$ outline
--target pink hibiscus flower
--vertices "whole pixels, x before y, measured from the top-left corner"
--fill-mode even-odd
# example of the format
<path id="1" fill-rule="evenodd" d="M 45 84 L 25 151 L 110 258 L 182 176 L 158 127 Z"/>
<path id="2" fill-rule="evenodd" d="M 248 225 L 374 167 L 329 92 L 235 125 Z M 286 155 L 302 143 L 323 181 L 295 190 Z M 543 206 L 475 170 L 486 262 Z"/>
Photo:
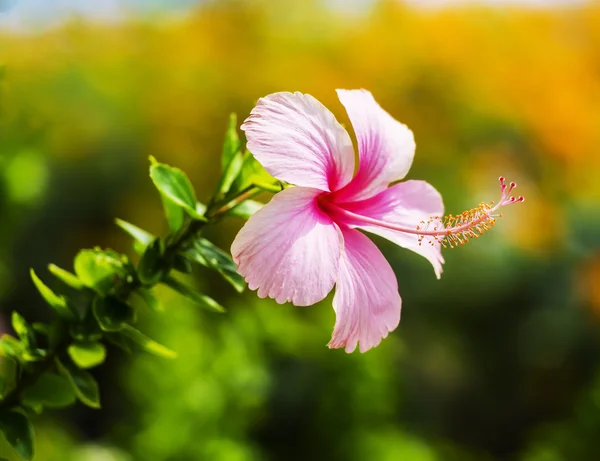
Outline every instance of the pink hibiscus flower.
<path id="1" fill-rule="evenodd" d="M 411 180 L 388 187 L 390 183 L 404 178 L 413 162 L 415 144 L 412 132 L 380 107 L 369 92 L 364 90 L 338 90 L 338 95 L 348 114 L 358 141 L 359 165 L 355 176 L 355 155 L 350 137 L 331 112 L 309 94 L 281 92 L 261 98 L 241 128 L 246 132 L 248 148 L 269 173 L 279 180 L 296 185 L 280 192 L 265 206 L 251 217 L 236 237 L 231 249 L 239 272 L 259 297 L 271 297 L 279 303 L 290 302 L 298 306 L 311 305 L 321 300 L 336 286 L 333 302 L 336 320 L 329 347 L 354 351 L 358 345 L 362 353 L 376 346 L 400 323 L 401 303 L 396 276 L 379 249 L 359 229 L 379 235 L 426 258 L 432 264 L 438 279 L 442 271 L 441 246 L 461 244 L 482 233 L 494 224 L 498 207 L 524 199 L 509 197 L 514 183 L 507 187 L 501 177 L 502 197 L 496 206 L 483 205 L 455 217 L 442 218 L 444 209 L 441 195 L 428 182 Z"/>

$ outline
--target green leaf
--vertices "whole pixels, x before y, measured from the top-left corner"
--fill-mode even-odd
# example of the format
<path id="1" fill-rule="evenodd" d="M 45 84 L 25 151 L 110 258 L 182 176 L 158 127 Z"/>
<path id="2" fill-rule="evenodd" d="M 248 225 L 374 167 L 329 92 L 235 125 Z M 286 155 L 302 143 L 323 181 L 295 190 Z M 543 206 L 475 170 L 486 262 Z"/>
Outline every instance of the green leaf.
<path id="1" fill-rule="evenodd" d="M 104 251 L 98 249 L 88 250 L 81 250 L 77 255 L 74 262 L 75 273 L 84 285 L 95 290 L 102 295 L 107 295 L 114 287 L 117 280 L 126 280 L 127 271 L 122 260 L 118 254 L 110 250 Z"/>
<path id="2" fill-rule="evenodd" d="M 252 200 L 245 200 L 238 205 L 229 210 L 227 214 L 241 218 L 248 219 L 256 212 L 262 208 L 265 204 Z"/>
<path id="3" fill-rule="evenodd" d="M 0 396 L 4 396 L 9 392 L 14 389 L 16 382 L 18 371 L 18 365 L 17 361 L 10 356 L 5 356 L 2 354 L 0 354 Z"/>
<path id="4" fill-rule="evenodd" d="M 148 307 L 157 312 L 163 312 L 164 310 L 162 306 L 158 300 L 154 295 L 150 289 L 140 288 L 134 292 L 139 295 L 144 301 Z"/>
<path id="5" fill-rule="evenodd" d="M 174 168 L 164 164 L 156 163 L 150 167 L 150 176 L 158 190 L 175 203 L 187 209 L 195 210 L 196 202 L 196 197 L 191 183 L 183 171 L 177 168 Z"/>
<path id="6" fill-rule="evenodd" d="M 237 152 L 232 158 L 230 162 L 222 176 L 218 186 L 218 197 L 224 196 L 231 188 L 235 180 L 241 172 L 244 162 L 244 158 L 240 152 Z"/>
<path id="7" fill-rule="evenodd" d="M 42 349 L 36 348 L 29 350 L 25 350 L 22 355 L 22 359 L 25 361 L 30 362 L 34 362 L 42 360 L 47 355 L 47 351 Z"/>
<path id="8" fill-rule="evenodd" d="M 50 325 L 48 324 L 43 323 L 39 322 L 33 322 L 32 325 L 31 325 L 35 333 L 39 335 L 43 335 L 48 337 L 50 333 Z"/>
<path id="9" fill-rule="evenodd" d="M 21 340 L 26 349 L 30 348 L 34 348 L 36 345 L 36 340 L 35 333 L 33 329 L 17 311 L 13 311 L 12 316 L 12 324 L 13 328 Z"/>
<path id="10" fill-rule="evenodd" d="M 18 411 L 13 410 L 0 414 L 0 431 L 3 432 L 7 441 L 21 457 L 28 461 L 33 459 L 34 453 L 34 428 L 26 415 Z"/>
<path id="11" fill-rule="evenodd" d="M 27 340 L 29 332 L 28 333 L 29 327 L 24 318 L 17 312 L 13 310 L 12 317 L 12 324 L 13 328 L 19 337 L 23 340 Z"/>
<path id="12" fill-rule="evenodd" d="M 84 288 L 84 284 L 72 273 L 61 268 L 53 264 L 49 264 L 48 268 L 51 273 L 56 277 L 69 286 L 77 290 Z"/>
<path id="13" fill-rule="evenodd" d="M 174 277 L 167 276 L 163 282 L 168 286 L 201 307 L 213 312 L 222 313 L 226 312 L 224 307 L 223 307 L 214 300 L 208 296 L 203 294 L 173 278 Z"/>
<path id="14" fill-rule="evenodd" d="M 98 342 L 88 342 L 86 343 L 77 343 L 71 344 L 68 348 L 68 352 L 72 360 L 79 368 L 84 369 L 92 368 L 101 364 L 105 361 L 106 355 L 106 349 L 104 345 Z"/>
<path id="15" fill-rule="evenodd" d="M 269 189 L 274 187 L 277 183 L 277 180 L 270 175 L 264 168 L 254 157 L 250 152 L 246 151 L 243 153 L 244 162 L 240 172 L 230 190 L 232 193 L 236 193 L 253 185 L 259 185 L 261 188 L 264 183 Z"/>
<path id="16" fill-rule="evenodd" d="M 200 238 L 194 241 L 194 246 L 186 251 L 185 255 L 193 261 L 206 267 L 216 270 L 239 292 L 243 292 L 246 286 L 244 279 L 236 272 L 237 267 L 231 258 L 229 254 L 217 247 L 208 240 L 203 238 Z"/>
<path id="17" fill-rule="evenodd" d="M 177 204 L 173 202 L 163 194 L 160 194 L 161 200 L 169 228 L 172 233 L 178 232 L 183 226 L 185 222 L 185 214 L 184 209 Z"/>
<path id="18" fill-rule="evenodd" d="M 101 407 L 100 403 L 99 388 L 97 382 L 89 372 L 88 372 L 65 366 L 60 360 L 56 359 L 56 365 L 61 375 L 66 378 L 79 400 L 86 405 L 92 408 L 98 409 Z"/>
<path id="19" fill-rule="evenodd" d="M 196 211 L 196 204 L 197 202 L 195 193 L 191 183 L 186 175 L 180 169 L 174 168 L 164 164 L 157 163 L 153 163 L 150 168 L 150 176 L 155 185 L 163 197 L 182 208 L 191 218 L 202 220 L 206 219 Z M 178 224 L 178 229 L 181 228 L 179 221 L 174 220 L 174 224 Z M 169 208 L 165 208 L 166 213 L 170 212 Z M 177 214 L 175 217 L 179 219 Z"/>
<path id="20" fill-rule="evenodd" d="M 70 308 L 65 297 L 56 294 L 42 282 L 36 274 L 33 269 L 30 269 L 30 275 L 34 284 L 44 299 L 57 313 L 61 317 L 70 320 L 74 319 L 75 315 Z M 53 266 L 57 269 L 63 270 L 55 266 Z M 78 281 L 75 276 L 71 276 Z"/>
<path id="21" fill-rule="evenodd" d="M 120 333 L 124 337 L 141 347 L 142 349 L 155 355 L 167 358 L 177 358 L 177 353 L 149 338 L 139 331 L 130 325 L 126 325 Z"/>
<path id="22" fill-rule="evenodd" d="M 135 312 L 131 307 L 115 298 L 110 297 L 102 298 L 99 297 L 95 299 L 93 306 L 93 312 L 96 319 L 102 330 L 109 332 L 117 331 L 123 328 L 126 323 L 134 320 L 135 316 Z"/>
<path id="23" fill-rule="evenodd" d="M 168 270 L 163 260 L 164 244 L 160 238 L 155 238 L 146 248 L 139 262 L 137 272 L 139 280 L 145 285 L 154 285 L 160 281 Z"/>
<path id="24" fill-rule="evenodd" d="M 31 407 L 39 406 L 53 408 L 59 408 L 68 406 L 74 403 L 76 399 L 75 393 L 69 382 L 65 377 L 54 373 L 44 373 L 38 378 L 36 382 L 25 390 L 22 396 L 22 401 L 24 405 Z"/>
<path id="25" fill-rule="evenodd" d="M 237 116 L 233 112 L 230 116 L 228 128 L 226 132 L 222 151 L 221 162 L 221 166 L 222 174 L 217 189 L 217 199 L 225 196 L 242 170 L 245 161 L 245 157 L 241 150 L 241 143 L 237 129 Z"/>
<path id="26" fill-rule="evenodd" d="M 0 351 L 1 355 L 13 357 L 20 359 L 23 353 L 25 347 L 23 343 L 15 338 L 5 333 L 0 339 Z"/>
<path id="27" fill-rule="evenodd" d="M 144 249 L 155 237 L 155 236 L 140 228 L 126 221 L 117 218 L 115 221 L 118 226 L 131 236 L 134 240 L 134 248 L 137 253 L 142 253 Z"/>
<path id="28" fill-rule="evenodd" d="M 236 153 L 240 150 L 241 144 L 237 129 L 237 115 L 234 113 L 230 113 L 228 128 L 226 132 L 223 146 L 221 160 L 222 172 L 225 173 Z"/>

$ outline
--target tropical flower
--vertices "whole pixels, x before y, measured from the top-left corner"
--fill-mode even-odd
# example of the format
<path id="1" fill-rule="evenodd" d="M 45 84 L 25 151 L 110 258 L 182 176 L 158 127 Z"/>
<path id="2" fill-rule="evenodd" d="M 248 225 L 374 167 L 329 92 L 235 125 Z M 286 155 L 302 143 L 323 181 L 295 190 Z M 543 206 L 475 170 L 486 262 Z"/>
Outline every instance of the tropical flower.
<path id="1" fill-rule="evenodd" d="M 444 207 L 441 195 L 426 181 L 411 180 L 388 186 L 405 177 L 413 161 L 415 144 L 412 132 L 382 109 L 367 90 L 338 90 L 338 96 L 347 111 L 357 139 L 359 165 L 355 175 L 355 154 L 350 137 L 328 109 L 310 95 L 284 92 L 272 94 L 260 99 L 241 128 L 246 132 L 248 148 L 269 173 L 279 180 L 295 185 L 275 195 L 269 203 L 251 217 L 236 237 L 231 250 L 239 272 L 259 297 L 271 297 L 279 303 L 289 302 L 298 306 L 311 305 L 321 300 L 336 286 L 333 302 L 336 320 L 329 347 L 354 351 L 358 345 L 362 353 L 376 346 L 400 323 L 401 302 L 396 276 L 381 252 L 359 229 L 381 236 L 424 257 L 431 263 L 438 279 L 442 272 L 441 246 L 462 244 L 484 232 L 495 223 L 497 208 L 523 199 L 509 197 L 514 183 L 507 187 L 502 177 L 502 198 L 496 206 L 482 204 L 456 217 L 443 217 Z"/>

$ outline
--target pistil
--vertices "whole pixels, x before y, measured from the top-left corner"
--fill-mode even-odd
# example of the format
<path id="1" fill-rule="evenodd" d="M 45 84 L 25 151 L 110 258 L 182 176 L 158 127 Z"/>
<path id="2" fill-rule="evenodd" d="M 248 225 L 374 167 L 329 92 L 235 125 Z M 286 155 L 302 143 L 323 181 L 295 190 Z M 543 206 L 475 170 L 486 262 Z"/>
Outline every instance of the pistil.
<path id="1" fill-rule="evenodd" d="M 510 195 L 517 183 L 512 182 L 507 185 L 504 177 L 499 177 L 501 188 L 501 197 L 498 203 L 481 203 L 476 207 L 455 216 L 449 215 L 444 217 L 432 216 L 426 221 L 422 221 L 415 228 L 407 227 L 365 216 L 349 211 L 334 203 L 329 202 L 325 205 L 338 215 L 348 218 L 352 221 L 377 226 L 404 233 L 417 235 L 420 245 L 427 236 L 427 241 L 431 246 L 438 242 L 443 246 L 452 248 L 456 246 L 463 245 L 473 238 L 477 238 L 495 225 L 497 218 L 502 217 L 502 213 L 495 213 L 501 208 L 508 205 L 524 201 L 524 197 L 520 196 L 516 198 Z"/>

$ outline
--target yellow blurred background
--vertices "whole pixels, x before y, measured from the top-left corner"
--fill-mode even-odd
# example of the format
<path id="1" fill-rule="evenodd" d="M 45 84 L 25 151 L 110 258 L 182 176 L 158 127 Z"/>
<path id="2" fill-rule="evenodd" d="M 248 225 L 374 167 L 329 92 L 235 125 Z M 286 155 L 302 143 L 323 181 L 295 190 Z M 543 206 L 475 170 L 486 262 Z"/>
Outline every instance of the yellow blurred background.
<path id="1" fill-rule="evenodd" d="M 243 120 L 260 96 L 283 90 L 311 93 L 351 127 L 335 94 L 335 88 L 368 88 L 387 111 L 414 130 L 418 150 L 409 178 L 426 180 L 441 191 L 450 214 L 498 197 L 497 176 L 516 181 L 527 202 L 508 210 L 493 231 L 463 249 L 447 251 L 444 276 L 437 282 L 426 260 L 376 239 L 397 274 L 404 307 L 401 326 L 374 351 L 350 355 L 325 348 L 335 320 L 330 298 L 312 308 L 281 307 L 250 292 L 238 296 L 208 273 L 197 273 L 197 284 L 229 308 L 229 315 L 215 318 L 164 292 L 165 315 L 143 314 L 141 321 L 164 343 L 180 353 L 177 361 L 111 352 L 111 359 L 95 373 L 100 382 L 104 407 L 100 412 L 84 408 L 48 413 L 36 420 L 39 461 L 335 460 L 457 460 L 594 461 L 600 451 L 600 341 L 600 3 L 569 2 L 539 7 L 501 3 L 425 7 L 394 0 L 380 0 L 349 8 L 344 2 L 223 0 L 174 6 L 162 1 L 140 11 L 129 4 L 119 18 L 95 20 L 88 13 L 41 26 L 39 22 L 65 1 L 0 12 L 0 133 L 0 314 L 5 322 L 14 308 L 33 319 L 44 318 L 44 307 L 28 280 L 28 267 L 42 273 L 48 261 L 69 268 L 77 249 L 99 245 L 128 251 L 129 241 L 111 222 L 117 216 L 155 232 L 166 232 L 160 202 L 147 175 L 148 155 L 185 170 L 203 201 L 209 198 L 217 183 L 222 139 L 231 111 Z M 207 235 L 226 250 L 242 222 L 231 219 Z M 17 459 L 0 441 L 0 456 Z"/>

